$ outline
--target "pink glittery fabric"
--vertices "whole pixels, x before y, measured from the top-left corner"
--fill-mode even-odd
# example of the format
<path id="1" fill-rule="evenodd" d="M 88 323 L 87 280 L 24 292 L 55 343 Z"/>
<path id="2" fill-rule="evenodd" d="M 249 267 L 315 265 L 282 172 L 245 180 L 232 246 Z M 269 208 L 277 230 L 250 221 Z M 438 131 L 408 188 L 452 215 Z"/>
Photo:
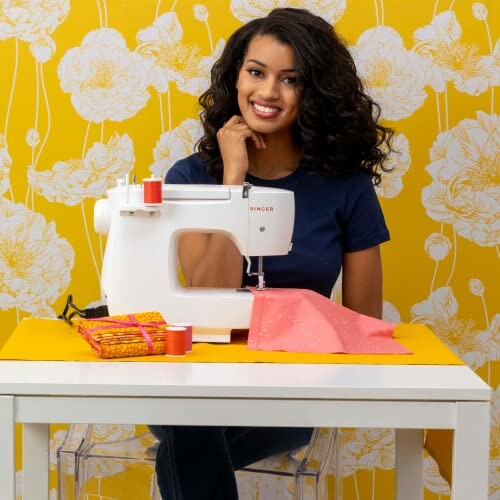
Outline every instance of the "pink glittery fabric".
<path id="1" fill-rule="evenodd" d="M 269 288 L 262 291 L 251 290 L 254 296 L 254 302 L 247 346 L 249 350 L 331 353 L 366 354 L 411 354 L 411 352 L 392 338 L 395 325 L 391 323 L 360 314 L 340 305 L 317 293 L 306 289 Z"/>

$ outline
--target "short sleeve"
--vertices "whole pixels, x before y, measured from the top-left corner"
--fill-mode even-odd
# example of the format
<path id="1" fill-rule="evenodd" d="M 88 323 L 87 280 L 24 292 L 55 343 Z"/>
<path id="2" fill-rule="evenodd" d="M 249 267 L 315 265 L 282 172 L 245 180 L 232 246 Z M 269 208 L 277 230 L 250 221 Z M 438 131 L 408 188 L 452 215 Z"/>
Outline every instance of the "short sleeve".
<path id="1" fill-rule="evenodd" d="M 350 252 L 362 250 L 372 247 L 389 240 L 390 236 L 385 221 L 381 207 L 379 202 L 370 176 L 363 172 L 350 177 L 346 181 L 345 200 L 342 221 L 342 234 L 343 252 Z"/>

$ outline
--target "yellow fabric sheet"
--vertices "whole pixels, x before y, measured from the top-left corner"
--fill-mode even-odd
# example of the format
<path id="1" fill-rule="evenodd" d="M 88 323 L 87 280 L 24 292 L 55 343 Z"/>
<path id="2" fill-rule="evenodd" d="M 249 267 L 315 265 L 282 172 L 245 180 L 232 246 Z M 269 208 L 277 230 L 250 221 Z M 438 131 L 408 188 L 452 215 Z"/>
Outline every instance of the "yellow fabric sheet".
<path id="1" fill-rule="evenodd" d="M 230 344 L 217 344 L 197 343 L 193 345 L 193 352 L 182 358 L 170 358 L 163 355 L 158 355 L 124 358 L 102 359 L 97 356 L 86 341 L 78 335 L 76 327 L 71 327 L 61 320 L 41 319 L 25 319 L 18 326 L 0 351 L 0 360 L 91 361 L 113 362 L 118 361 L 143 362 L 147 361 L 168 362 L 253 362 L 306 364 L 310 363 L 327 364 L 370 364 L 447 365 L 460 365 L 464 363 L 424 325 L 414 324 L 398 325 L 395 330 L 394 338 L 414 353 L 407 355 L 373 355 L 323 354 L 251 351 L 247 350 L 245 339 L 238 337 Z M 444 478 L 450 481 L 452 473 L 452 431 L 442 430 L 432 430 L 427 433 L 426 449 L 437 462 Z"/>
<path id="2" fill-rule="evenodd" d="M 41 319 L 23 319 L 0 351 L 0 359 L 7 360 L 88 361 L 96 361 L 111 362 L 115 361 L 180 362 L 217 362 L 221 363 L 248 362 L 282 363 L 353 364 L 386 364 L 439 365 L 458 365 L 464 363 L 424 325 L 412 324 L 397 325 L 394 338 L 414 353 L 406 355 L 364 355 L 299 353 L 255 351 L 246 350 L 246 340 L 238 337 L 230 344 L 216 344 L 198 343 L 194 344 L 192 353 L 180 358 L 171 358 L 160 355 L 108 359 L 104 360 L 98 357 L 84 339 L 78 335 L 76 327 L 71 327 L 61 320 Z"/>

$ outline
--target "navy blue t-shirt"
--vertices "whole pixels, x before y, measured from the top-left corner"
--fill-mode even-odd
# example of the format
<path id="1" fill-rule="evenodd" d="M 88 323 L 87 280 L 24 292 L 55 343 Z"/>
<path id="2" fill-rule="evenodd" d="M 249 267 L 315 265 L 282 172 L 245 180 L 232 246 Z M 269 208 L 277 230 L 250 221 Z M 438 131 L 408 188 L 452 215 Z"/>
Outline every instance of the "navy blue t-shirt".
<path id="1" fill-rule="evenodd" d="M 325 176 L 307 173 L 300 165 L 293 173 L 283 178 L 271 180 L 261 179 L 247 174 L 246 181 L 257 186 L 279 188 L 293 191 L 295 198 L 295 220 L 292 240 L 293 244 L 291 252 L 285 256 L 264 256 L 263 263 L 266 286 L 271 287 L 302 288 L 310 289 L 323 295 L 329 297 L 340 272 L 344 253 L 367 249 L 389 240 L 389 233 L 370 176 L 363 172 L 347 177 Z M 203 161 L 197 153 L 175 163 L 166 175 L 166 182 L 176 184 L 216 184 L 215 180 L 206 173 Z M 256 286 L 256 277 L 247 277 L 245 264 L 242 285 Z M 257 259 L 252 257 L 252 272 L 257 270 Z"/>

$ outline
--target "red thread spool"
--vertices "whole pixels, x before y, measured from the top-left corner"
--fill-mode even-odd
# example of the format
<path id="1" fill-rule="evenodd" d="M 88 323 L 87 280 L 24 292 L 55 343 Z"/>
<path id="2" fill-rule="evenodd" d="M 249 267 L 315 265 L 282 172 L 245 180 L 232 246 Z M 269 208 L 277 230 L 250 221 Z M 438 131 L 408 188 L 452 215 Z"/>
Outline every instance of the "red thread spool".
<path id="1" fill-rule="evenodd" d="M 188 323 L 183 323 L 177 322 L 172 324 L 172 326 L 177 327 L 182 327 L 186 329 L 186 352 L 191 352 L 192 350 L 192 324 Z"/>
<path id="2" fill-rule="evenodd" d="M 163 183 L 161 178 L 143 178 L 144 194 L 144 204 L 150 206 L 157 206 L 162 204 L 162 187 Z"/>
<path id="3" fill-rule="evenodd" d="M 178 357 L 185 356 L 186 352 L 186 328 L 182 327 L 170 326 L 166 328 L 166 356 L 173 356 Z"/>

